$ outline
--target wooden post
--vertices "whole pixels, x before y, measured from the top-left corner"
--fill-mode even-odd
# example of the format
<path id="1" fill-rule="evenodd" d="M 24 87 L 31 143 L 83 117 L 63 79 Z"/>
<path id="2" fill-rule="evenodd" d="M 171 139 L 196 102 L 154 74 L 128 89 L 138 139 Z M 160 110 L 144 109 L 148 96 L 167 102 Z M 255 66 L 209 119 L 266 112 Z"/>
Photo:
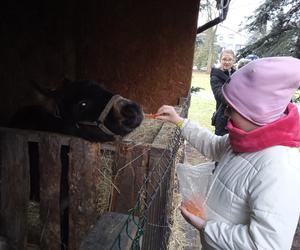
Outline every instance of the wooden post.
<path id="1" fill-rule="evenodd" d="M 82 139 L 72 138 L 70 145 L 70 155 L 69 178 L 69 189 L 70 201 L 69 216 L 70 220 L 69 223 L 70 227 L 69 236 L 69 249 L 79 249 L 80 243 L 85 236 L 95 224 L 98 217 L 97 214 L 97 187 L 99 184 L 101 173 L 100 159 L 101 147 L 101 143 L 91 143 Z"/>
<path id="2" fill-rule="evenodd" d="M 0 155 L 1 163 L 0 167 L 1 173 L 1 196 L 0 232 L 1 235 L 7 238 L 10 249 L 15 250 L 24 250 L 27 242 L 27 211 L 29 199 L 29 170 L 28 147 L 27 138 L 11 132 L 7 132 L 0 130 Z"/>
<path id="3" fill-rule="evenodd" d="M 120 194 L 117 190 L 113 189 L 112 207 L 112 211 L 117 212 L 124 213 L 128 213 L 134 206 L 136 202 L 140 188 L 143 184 L 145 176 L 148 174 L 148 168 L 149 146 L 145 145 L 120 144 L 118 148 L 116 163 L 113 173 L 114 179 L 114 184 L 119 188 Z"/>
<path id="4" fill-rule="evenodd" d="M 42 228 L 41 237 L 41 249 L 48 250 L 59 249 L 61 248 L 60 225 L 60 190 L 61 168 L 60 151 L 61 147 L 60 138 L 58 135 L 51 134 L 41 136 L 39 147 L 39 157 L 40 161 L 39 165 L 40 177 L 40 215 Z"/>

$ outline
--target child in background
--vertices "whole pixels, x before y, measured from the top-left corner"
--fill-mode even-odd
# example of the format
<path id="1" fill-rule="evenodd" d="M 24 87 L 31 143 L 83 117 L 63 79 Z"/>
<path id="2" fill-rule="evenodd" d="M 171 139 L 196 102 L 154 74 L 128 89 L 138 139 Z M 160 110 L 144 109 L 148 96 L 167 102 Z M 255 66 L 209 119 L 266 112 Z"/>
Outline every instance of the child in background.
<path id="1" fill-rule="evenodd" d="M 226 103 L 222 93 L 222 89 L 223 85 L 235 71 L 234 66 L 235 60 L 235 56 L 233 50 L 222 50 L 220 57 L 220 67 L 216 68 L 212 68 L 210 76 L 210 85 L 216 101 L 216 110 L 213 115 L 212 120 L 212 125 L 215 126 L 215 135 L 223 135 L 229 133 L 226 127 L 228 117 L 224 116 L 224 112 L 226 105 Z"/>

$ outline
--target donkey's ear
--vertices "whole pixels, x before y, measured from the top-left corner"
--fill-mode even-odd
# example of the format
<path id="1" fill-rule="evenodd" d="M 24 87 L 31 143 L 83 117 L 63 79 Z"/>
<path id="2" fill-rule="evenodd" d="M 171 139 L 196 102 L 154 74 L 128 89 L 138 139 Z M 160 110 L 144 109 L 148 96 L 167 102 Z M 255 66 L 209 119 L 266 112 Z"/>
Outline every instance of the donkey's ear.
<path id="1" fill-rule="evenodd" d="M 64 76 L 62 83 L 63 86 L 69 85 L 72 81 L 68 76 Z"/>
<path id="2" fill-rule="evenodd" d="M 57 107 L 56 101 L 59 96 L 59 92 L 57 89 L 53 88 L 48 88 L 43 86 L 32 80 L 31 82 L 30 80 L 30 85 L 31 85 L 34 92 L 35 92 L 36 100 L 38 101 L 39 105 L 43 106 L 49 112 L 53 114 L 55 114 Z"/>
<path id="3" fill-rule="evenodd" d="M 70 79 L 65 77 L 63 80 L 63 83 L 70 83 L 72 81 Z"/>
<path id="4" fill-rule="evenodd" d="M 39 95 L 42 95 L 49 98 L 55 98 L 57 94 L 57 89 L 55 88 L 50 88 L 52 89 L 43 86 L 37 83 L 36 81 L 32 80 L 31 79 L 30 84 L 35 92 Z"/>

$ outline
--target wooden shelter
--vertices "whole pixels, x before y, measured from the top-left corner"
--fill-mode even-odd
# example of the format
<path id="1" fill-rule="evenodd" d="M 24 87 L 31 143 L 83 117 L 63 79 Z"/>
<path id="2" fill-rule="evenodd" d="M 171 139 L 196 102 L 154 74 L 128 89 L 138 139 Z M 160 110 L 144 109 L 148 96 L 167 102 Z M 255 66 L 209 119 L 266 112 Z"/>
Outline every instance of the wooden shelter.
<path id="1" fill-rule="evenodd" d="M 34 80 L 43 85 L 53 87 L 58 86 L 64 77 L 72 79 L 93 79 L 103 83 L 107 88 L 142 104 L 145 112 L 153 112 L 162 104 L 176 105 L 180 97 L 186 97 L 190 87 L 194 46 L 197 29 L 197 20 L 200 0 L 159 1 L 135 0 L 116 1 L 116 0 L 63 1 L 51 0 L 39 1 L 35 0 L 25 1 L 11 0 L 2 4 L 0 11 L 0 30 L 1 34 L 0 47 L 1 60 L 0 65 L 0 79 L 1 83 L 0 100 L 0 125 L 6 125 L 12 115 L 19 107 L 34 102 L 28 82 Z"/>
<path id="2" fill-rule="evenodd" d="M 0 127 L 7 126 L 12 116 L 20 107 L 37 103 L 29 83 L 33 80 L 50 88 L 59 86 L 65 77 L 75 80 L 82 79 L 93 79 L 104 85 L 108 89 L 141 104 L 145 112 L 155 112 L 161 104 L 177 105 L 182 97 L 188 97 L 191 80 L 194 46 L 197 30 L 197 22 L 200 0 L 159 1 L 135 0 L 93 0 L 85 1 L 49 0 L 41 1 L 33 0 L 25 1 L 11 0 L 2 4 L 0 11 L 0 52 L 1 56 L 0 69 Z M 58 249 L 67 242 L 69 249 L 78 249 L 79 243 L 87 232 L 95 223 L 98 212 L 94 202 L 97 189 L 91 180 L 101 176 L 99 171 L 94 171 L 87 166 L 98 166 L 100 154 L 107 145 L 88 143 L 81 139 L 76 139 L 55 134 L 1 128 L 0 145 L 0 182 L 1 194 L 0 211 L 1 235 L 6 237 L 11 249 L 23 249 L 29 236 L 26 214 L 28 210 L 29 192 L 29 147 L 33 144 L 38 146 L 39 154 L 41 195 L 40 210 L 40 219 L 42 223 L 40 242 L 41 249 Z M 144 176 L 157 163 L 157 152 L 165 150 L 151 146 L 151 150 L 137 162 L 130 164 L 132 170 L 124 178 L 116 180 L 117 185 L 127 191 L 130 202 L 122 204 L 122 196 L 116 193 L 112 198 L 112 211 L 125 212 L 131 209 Z M 64 240 L 61 218 L 60 196 L 61 184 L 59 180 L 62 176 L 69 176 L 69 196 L 70 202 L 68 238 Z M 129 147 L 125 144 L 113 144 L 109 147 L 115 156 L 115 162 L 125 162 L 148 147 L 147 145 Z M 164 195 L 154 202 L 155 206 L 148 210 L 151 214 L 150 222 L 157 223 L 154 209 L 165 204 L 168 182 L 164 182 Z M 69 166 L 68 172 L 62 173 L 65 164 Z M 130 184 L 123 182 L 127 178 L 135 182 Z M 159 230 L 155 237 L 166 235 Z M 123 164 L 115 164 L 116 172 Z M 63 163 L 65 156 L 69 163 Z M 80 175 L 81 181 L 76 180 Z M 148 233 L 154 234 L 150 229 Z"/>
<path id="3" fill-rule="evenodd" d="M 35 0 L 24 1 L 11 0 L 3 2 L 0 9 L 0 83 L 0 126 L 6 126 L 12 116 L 19 107 L 35 103 L 29 83 L 32 80 L 49 87 L 58 87 L 64 77 L 72 79 L 93 79 L 104 84 L 108 89 L 141 103 L 145 112 L 154 112 L 163 104 L 177 105 L 181 97 L 187 97 L 190 88 L 194 47 L 197 30 L 197 22 L 200 0 L 154 1 L 156 0 L 90 0 L 86 1 L 50 0 L 39 1 Z M 80 163 L 91 165 L 96 164 L 97 155 L 86 159 L 81 154 L 88 151 L 90 155 L 103 146 L 87 143 L 80 139 L 76 140 L 55 135 L 16 132 L 12 130 L 1 129 L 1 164 L 2 172 L 1 181 L 5 181 L 9 190 L 2 189 L 0 223 L 7 225 L 6 230 L 15 237 L 9 241 L 15 243 L 12 249 L 23 249 L 27 236 L 24 221 L 26 211 L 24 195 L 28 195 L 29 172 L 27 149 L 29 141 L 37 141 L 46 152 L 40 158 L 48 167 L 43 177 L 41 190 L 54 196 L 44 196 L 41 206 L 47 207 L 48 201 L 55 200 L 52 211 L 58 211 L 58 185 L 56 176 L 52 174 L 60 171 L 54 151 L 58 148 L 70 147 L 73 154 L 72 181 L 82 171 Z M 79 186 L 74 184 L 69 191 L 77 207 L 69 213 L 76 216 L 80 212 L 89 219 L 79 220 L 72 216 L 69 223 L 79 225 L 70 229 L 78 230 L 70 234 L 73 238 L 69 239 L 70 249 L 78 249 L 78 242 L 94 222 L 95 207 L 82 205 L 82 202 L 88 202 L 95 197 L 83 198 L 81 190 L 93 189 L 93 186 Z M 61 248 L 53 235 L 59 235 L 56 219 L 57 213 L 51 215 L 53 219 L 43 232 L 50 236 L 43 243 L 44 249 Z M 121 211 L 125 206 L 119 207 L 121 200 L 114 199 L 115 210 Z M 299 237 L 296 236 L 293 249 L 299 249 Z M 118 157 L 128 158 L 128 148 L 122 154 L 118 153 Z M 43 210 L 42 220 L 47 220 L 48 216 L 47 210 Z M 94 172 L 88 172 L 87 178 L 94 178 Z M 138 151 L 129 151 L 134 156 Z M 125 186 L 121 178 L 119 184 Z M 14 227 L 14 223 L 18 223 L 19 227 Z M 146 159 L 153 159 L 152 154 Z M 18 211 L 12 216 L 11 211 Z M 57 190 L 50 193 L 46 190 Z M 151 165 L 144 161 L 147 167 Z M 89 208 L 88 212 L 81 210 Z M 86 185 L 93 185 L 89 181 Z M 76 157 L 81 159 L 75 162 Z M 57 170 L 53 171 L 53 165 Z M 130 202 L 134 201 L 134 196 Z"/>

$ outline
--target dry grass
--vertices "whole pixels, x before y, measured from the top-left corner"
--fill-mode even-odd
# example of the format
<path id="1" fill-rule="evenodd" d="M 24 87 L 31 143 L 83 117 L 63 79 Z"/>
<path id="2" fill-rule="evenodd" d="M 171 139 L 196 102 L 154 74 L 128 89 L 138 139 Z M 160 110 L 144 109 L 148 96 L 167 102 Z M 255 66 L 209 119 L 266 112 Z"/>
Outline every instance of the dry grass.
<path id="1" fill-rule="evenodd" d="M 171 233 L 169 241 L 168 250 L 182 250 L 186 248 L 189 244 L 188 240 L 185 236 L 185 229 L 183 225 L 186 223 L 183 217 L 181 216 L 180 211 L 178 208 L 181 202 L 181 198 L 179 193 L 178 195 L 178 192 L 174 192 L 173 197 L 173 212 L 172 216 L 173 220 L 173 224 L 171 228 Z"/>
<path id="2" fill-rule="evenodd" d="M 147 118 L 145 118 L 140 126 L 131 133 L 125 137 L 124 138 L 123 140 L 128 141 L 132 141 L 136 144 L 152 144 L 155 138 L 163 125 L 163 122 L 157 119 Z"/>

